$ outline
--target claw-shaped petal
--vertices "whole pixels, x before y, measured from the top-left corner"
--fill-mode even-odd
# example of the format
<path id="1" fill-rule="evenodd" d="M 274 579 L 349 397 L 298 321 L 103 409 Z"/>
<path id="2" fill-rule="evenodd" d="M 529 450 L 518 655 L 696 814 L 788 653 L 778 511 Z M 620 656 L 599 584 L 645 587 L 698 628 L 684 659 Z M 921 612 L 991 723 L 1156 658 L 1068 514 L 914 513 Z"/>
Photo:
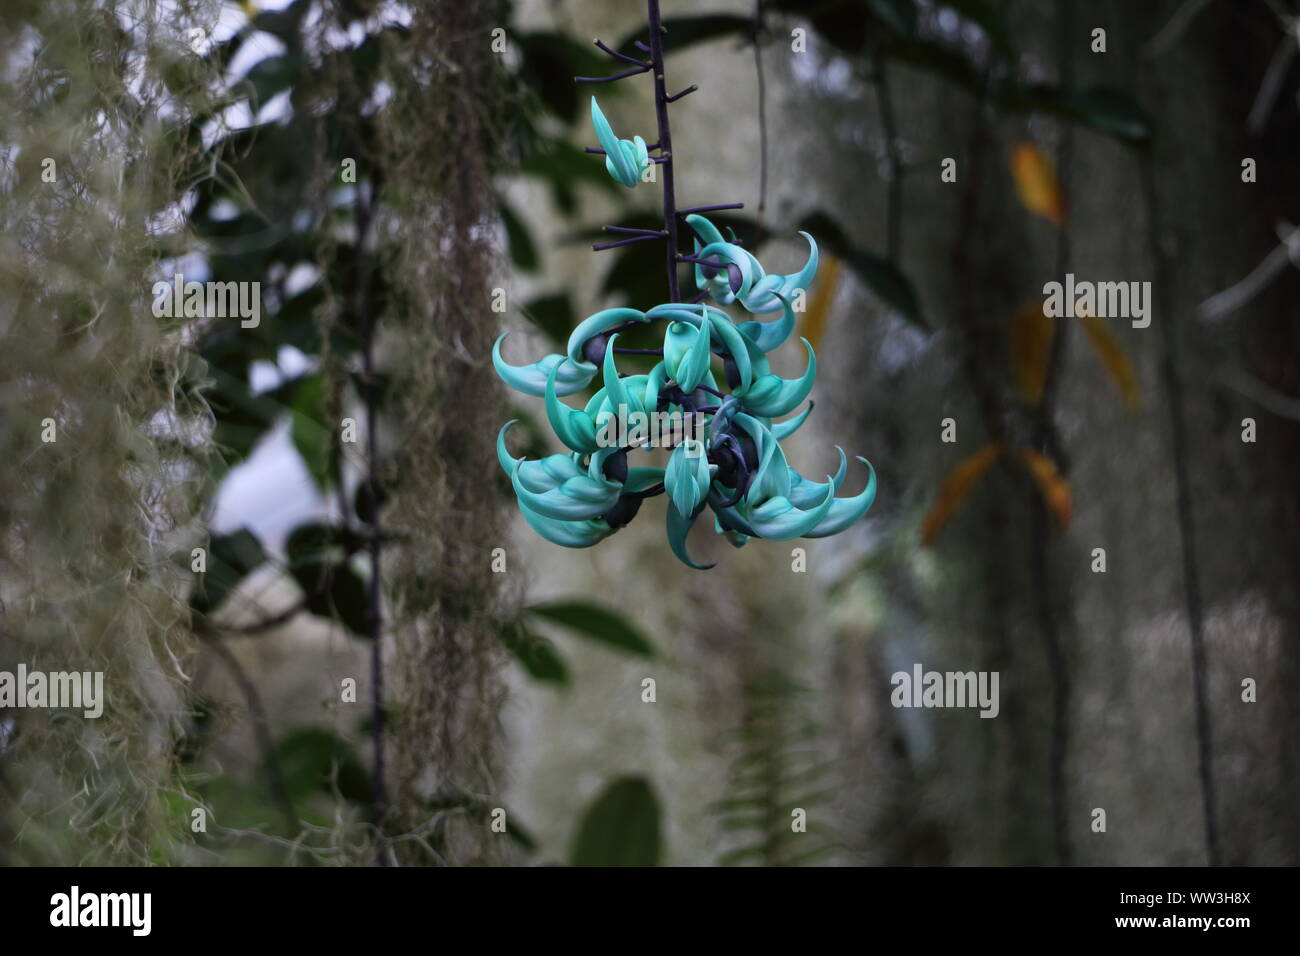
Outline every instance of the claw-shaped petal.
<path id="1" fill-rule="evenodd" d="M 835 501 L 833 488 L 828 487 L 824 500 L 812 509 L 799 509 L 786 497 L 772 497 L 755 508 L 751 508 L 743 515 L 760 537 L 770 540 L 783 541 L 805 536 L 817 526 L 829 513 Z M 828 484 L 832 481 L 828 475 Z"/>
<path id="2" fill-rule="evenodd" d="M 706 499 L 712 480 L 713 469 L 709 462 L 702 442 L 688 438 L 674 449 L 664 473 L 665 488 L 672 502 L 681 514 L 693 514 Z"/>
<path id="3" fill-rule="evenodd" d="M 874 501 L 877 485 L 876 471 L 867 459 L 857 457 L 869 470 L 868 482 L 862 493 L 848 498 L 836 498 L 829 512 L 805 537 L 813 538 L 834 535 L 846 529 L 859 520 L 867 513 Z"/>
<path id="4" fill-rule="evenodd" d="M 573 394 L 585 388 L 595 376 L 596 367 L 590 363 L 580 362 L 559 354 L 550 354 L 538 361 L 525 366 L 513 366 L 505 362 L 501 355 L 501 344 L 509 333 L 503 333 L 496 341 L 493 348 L 493 363 L 496 371 L 506 384 L 520 392 L 537 397 L 544 397 L 548 378 L 552 370 L 556 370 L 556 393 L 561 396 Z"/>
<path id="5" fill-rule="evenodd" d="M 713 564 L 701 564 L 695 561 L 688 553 L 686 543 L 688 534 L 698 515 L 698 511 L 692 512 L 687 516 L 678 511 L 676 506 L 670 502 L 666 510 L 667 535 L 670 548 L 675 556 L 686 565 L 697 570 L 706 570 L 713 567 Z"/>
<path id="6" fill-rule="evenodd" d="M 528 523 L 539 535 L 555 544 L 570 548 L 583 548 L 592 546 L 612 534 L 614 530 L 603 520 L 564 521 L 546 517 L 530 509 L 521 501 L 519 505 L 521 512 Z"/>
<path id="7" fill-rule="evenodd" d="M 635 136 L 633 141 L 618 139 L 593 96 L 591 103 L 592 121 L 599 141 L 606 154 L 606 169 L 612 178 L 629 188 L 637 186 L 649 164 L 647 147 L 641 136 Z"/>
<path id="8" fill-rule="evenodd" d="M 594 519 L 614 506 L 622 489 L 621 483 L 602 478 L 594 478 L 578 471 L 578 466 L 570 461 L 575 474 L 563 478 L 549 487 L 537 487 L 536 483 L 523 481 L 521 473 L 526 462 L 517 460 L 512 475 L 512 485 L 521 504 L 540 516 L 565 521 Z"/>
<path id="9" fill-rule="evenodd" d="M 822 500 L 829 486 L 833 495 L 837 493 L 847 473 L 847 458 L 842 448 L 836 446 L 840 461 L 836 474 L 829 485 L 807 480 L 792 468 L 789 469 L 790 489 L 788 497 L 796 507 L 805 508 L 813 507 L 817 503 Z"/>
<path id="10" fill-rule="evenodd" d="M 760 376 L 742 399 L 742 405 L 749 414 L 769 418 L 787 414 L 803 401 L 811 391 L 815 381 L 816 358 L 811 345 L 801 338 L 808 352 L 808 367 L 799 379 L 787 380 L 770 373 Z"/>
<path id="11" fill-rule="evenodd" d="M 586 412 L 570 408 L 559 401 L 556 388 L 557 368 L 552 368 L 548 377 L 545 399 L 548 420 L 557 437 L 568 447 L 575 451 L 589 454 L 598 451 L 601 447 L 598 442 L 595 424 L 591 416 Z"/>
<path id="12" fill-rule="evenodd" d="M 601 335 L 610 329 L 632 322 L 645 323 L 649 321 L 645 313 L 635 309 L 621 307 L 601 310 L 586 318 L 571 332 L 566 344 L 566 352 L 571 362 L 585 366 L 601 361 L 599 355 L 593 360 L 583 353 L 588 341 Z"/>
<path id="13" fill-rule="evenodd" d="M 779 441 L 784 439 L 795 433 L 807 419 L 815 407 L 815 402 L 810 401 L 808 407 L 796 417 L 780 423 L 776 423 L 771 426 L 772 435 Z"/>
<path id="14" fill-rule="evenodd" d="M 785 296 L 781 293 L 773 293 L 773 298 L 783 309 L 782 318 L 766 322 L 755 320 L 742 323 L 738 326 L 739 331 L 749 339 L 762 352 L 770 352 L 785 343 L 795 326 L 795 314 L 793 304 L 794 296 Z M 776 311 L 774 308 L 765 311 Z"/>
<path id="15" fill-rule="evenodd" d="M 798 273 L 789 275 L 767 274 L 757 281 L 746 296 L 741 299 L 741 303 L 750 313 L 761 314 L 779 311 L 784 305 L 788 306 L 801 293 L 806 294 L 816 274 L 819 258 L 818 247 L 812 236 L 805 232 L 799 232 L 809 242 L 810 252 L 804 266 Z"/>
<path id="16" fill-rule="evenodd" d="M 687 393 L 694 391 L 708 371 L 711 356 L 710 347 L 710 327 L 704 323 L 694 326 L 681 322 L 671 322 L 665 334 L 664 345 L 664 366 L 669 376 Z"/>

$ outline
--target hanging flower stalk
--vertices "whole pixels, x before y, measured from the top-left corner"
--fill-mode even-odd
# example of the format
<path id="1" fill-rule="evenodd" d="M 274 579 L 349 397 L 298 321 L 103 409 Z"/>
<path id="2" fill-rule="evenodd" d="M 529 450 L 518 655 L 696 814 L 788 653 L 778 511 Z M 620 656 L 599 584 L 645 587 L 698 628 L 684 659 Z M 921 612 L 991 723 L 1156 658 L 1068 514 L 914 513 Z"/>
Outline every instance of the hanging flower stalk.
<path id="1" fill-rule="evenodd" d="M 663 166 L 663 229 L 605 228 L 629 237 L 592 247 L 597 251 L 638 242 L 665 241 L 669 301 L 643 312 L 632 308 L 608 308 L 586 318 L 571 333 L 564 354 L 551 354 L 523 367 L 508 364 L 501 355 L 504 333 L 494 345 L 493 362 L 500 377 L 515 390 L 544 399 L 548 423 L 569 452 L 531 461 L 512 457 L 507 445 L 508 421 L 497 437 L 498 460 L 511 480 L 523 517 L 545 539 L 566 547 L 590 547 L 633 521 L 646 499 L 666 493 L 667 538 L 674 555 L 692 568 L 706 569 L 686 551 L 687 534 L 705 510 L 711 510 L 716 531 L 738 547 L 754 537 L 780 541 L 836 535 L 864 517 L 874 500 L 877 476 L 866 458 L 867 485 L 857 496 L 837 496 L 849 468 L 842 449 L 836 474 L 821 482 L 808 480 L 789 466 L 779 441 L 798 430 L 813 409 L 812 401 L 792 418 L 775 422 L 803 405 L 815 382 L 816 358 L 806 339 L 807 368 L 799 378 L 786 379 L 772 373 L 767 355 L 787 341 L 795 327 L 795 305 L 813 282 L 818 264 L 817 242 L 804 232 L 810 250 L 803 268 L 791 275 L 770 274 L 733 236 L 727 239 L 703 213 L 742 207 L 738 202 L 677 210 L 668 106 L 697 89 L 693 85 L 671 96 L 665 86 L 659 0 L 648 0 L 649 44 L 637 43 L 648 60 L 617 53 L 598 40 L 596 46 L 631 67 L 610 77 L 578 77 L 578 83 L 611 82 L 650 72 L 654 77 L 658 138 L 648 147 L 642 137 L 620 139 L 592 97 L 592 120 L 600 145 L 586 151 L 605 155 L 608 174 L 630 189 L 643 183 L 651 163 Z M 663 322 L 662 347 L 652 349 L 623 348 L 617 344 L 620 334 Z M 638 451 L 655 446 L 672 449 L 665 467 L 634 466 L 629 459 Z M 619 369 L 619 355 L 648 355 L 659 359 L 647 374 L 630 374 Z M 678 267 L 691 263 L 698 295 L 690 302 L 679 301 Z M 581 409 L 560 400 L 586 389 L 599 375 L 601 386 Z M 678 240 L 679 219 L 692 231 L 693 254 L 681 254 Z M 723 307 L 737 307 L 754 318 L 737 323 Z"/>

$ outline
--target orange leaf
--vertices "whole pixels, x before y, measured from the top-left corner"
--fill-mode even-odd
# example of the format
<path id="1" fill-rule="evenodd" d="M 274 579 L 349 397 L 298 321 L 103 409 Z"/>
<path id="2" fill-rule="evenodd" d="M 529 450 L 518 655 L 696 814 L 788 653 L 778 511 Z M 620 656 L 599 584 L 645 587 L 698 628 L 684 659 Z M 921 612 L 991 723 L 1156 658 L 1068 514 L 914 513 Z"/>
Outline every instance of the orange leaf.
<path id="1" fill-rule="evenodd" d="M 1042 216 L 1058 227 L 1064 223 L 1066 216 L 1064 197 L 1053 165 L 1044 152 L 1031 143 L 1023 142 L 1016 146 L 1012 155 L 1011 168 L 1021 202 L 1030 212 Z"/>
<path id="2" fill-rule="evenodd" d="M 1078 317 L 1111 378 L 1119 389 L 1127 406 L 1131 409 L 1139 407 L 1141 401 L 1140 390 L 1133 364 L 1105 321 L 1089 314 L 1080 314 Z"/>
<path id="3" fill-rule="evenodd" d="M 993 462 L 998 458 L 1002 451 L 1001 443 L 991 443 L 958 463 L 945 478 L 934 503 L 922 522 L 920 538 L 923 546 L 929 546 Z"/>
<path id="4" fill-rule="evenodd" d="M 1055 516 L 1061 528 L 1067 527 L 1070 521 L 1072 509 L 1072 496 L 1070 488 L 1051 459 L 1031 449 L 1019 449 L 1018 455 L 1033 478 L 1044 501 L 1048 508 Z"/>
<path id="5" fill-rule="evenodd" d="M 1021 392 L 1029 404 L 1036 406 L 1041 399 L 1045 385 L 1056 321 L 1045 314 L 1042 301 L 1027 304 L 1018 310 L 1013 321 L 1010 338 L 1012 370 Z"/>
<path id="6" fill-rule="evenodd" d="M 837 258 L 827 255 L 822 258 L 820 272 L 810 301 L 802 319 L 802 333 L 816 351 L 820 349 L 821 340 L 824 335 L 830 307 L 838 287 L 841 265 Z"/>

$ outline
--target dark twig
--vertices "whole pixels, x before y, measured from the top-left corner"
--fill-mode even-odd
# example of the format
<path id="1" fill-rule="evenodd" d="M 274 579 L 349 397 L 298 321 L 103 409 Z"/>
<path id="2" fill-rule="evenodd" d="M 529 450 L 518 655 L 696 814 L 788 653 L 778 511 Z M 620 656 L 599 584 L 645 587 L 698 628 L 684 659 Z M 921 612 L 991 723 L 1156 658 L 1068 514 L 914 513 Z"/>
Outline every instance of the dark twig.
<path id="1" fill-rule="evenodd" d="M 661 237 L 666 237 L 667 233 L 662 230 L 658 230 L 610 225 L 606 225 L 602 228 L 606 231 L 623 234 L 639 235 Z"/>
<path id="2" fill-rule="evenodd" d="M 355 202 L 357 266 L 356 317 L 360 320 L 362 372 L 366 428 L 366 477 L 372 509 L 369 519 L 369 539 L 367 543 L 371 567 L 368 595 L 367 622 L 371 647 L 371 730 L 373 753 L 372 780 L 375 827 L 382 841 L 387 816 L 388 802 L 385 775 L 384 704 L 382 582 L 381 560 L 383 536 L 378 504 L 381 499 L 378 482 L 378 419 L 374 356 L 375 321 L 373 309 L 367 299 L 373 262 L 366 250 L 373 218 L 372 203 L 379 190 L 378 176 L 371 180 L 370 190 L 357 189 Z M 388 864 L 388 855 L 381 846 L 377 863 Z"/>
<path id="3" fill-rule="evenodd" d="M 669 97 L 666 91 L 663 46 L 663 31 L 659 0 L 647 0 L 651 63 L 653 67 L 658 138 L 664 158 L 672 158 L 672 144 L 668 110 Z M 664 228 L 668 235 L 666 265 L 669 290 L 669 301 L 676 302 L 679 298 L 679 293 L 676 254 L 678 247 L 677 222 L 674 181 L 674 166 L 670 163 L 665 165 L 663 188 L 663 210 Z"/>
<path id="4" fill-rule="evenodd" d="M 581 83 L 603 83 L 612 82 L 632 76 L 638 75 L 649 71 L 649 67 L 631 69 L 617 74 L 605 77 L 575 77 L 573 81 Z"/>
<path id="5" fill-rule="evenodd" d="M 1209 717 L 1207 660 L 1196 529 L 1188 466 L 1189 443 L 1183 405 L 1183 386 L 1177 360 L 1177 344 L 1174 319 L 1166 315 L 1160 323 L 1162 348 L 1161 370 L 1169 416 L 1185 601 L 1190 633 L 1199 778 L 1203 808 L 1206 850 L 1209 866 L 1222 865 L 1213 766 L 1212 730 Z M 1156 281 L 1163 288 L 1171 288 L 1171 264 L 1159 241 L 1159 204 L 1153 163 L 1149 155 L 1141 159 L 1142 188 L 1146 207 L 1149 249 L 1156 271 Z"/>
<path id="6" fill-rule="evenodd" d="M 684 208 L 677 211 L 677 215 L 683 217 L 691 214 L 734 209 L 739 209 L 744 207 L 744 203 L 726 203 Z"/>
<path id="7" fill-rule="evenodd" d="M 592 246 L 593 251 L 601 251 L 645 241 L 662 238 L 659 234 L 648 234 L 646 235 L 639 235 L 623 239 L 601 244 L 596 244 Z"/>
<path id="8" fill-rule="evenodd" d="M 1068 866 L 1072 860 L 1068 821 L 1067 760 L 1070 732 L 1071 681 L 1056 610 L 1053 578 L 1051 572 L 1051 517 L 1041 495 L 1032 489 L 1029 556 L 1036 612 L 1044 642 L 1053 688 L 1053 715 L 1049 761 L 1049 776 L 1058 862 Z M 1032 425 L 1032 442 L 1040 453 L 1055 458 L 1063 468 L 1054 418 L 1055 402 L 1059 389 L 1071 316 L 1057 318 L 1044 379 L 1044 387 Z M 1072 6 L 1068 1 L 1060 7 L 1057 57 L 1062 88 L 1070 88 L 1074 79 L 1070 44 L 1073 38 Z M 1062 122 L 1056 158 L 1059 181 L 1068 199 L 1071 162 L 1073 151 L 1073 126 Z M 1068 223 L 1062 223 L 1057 232 L 1056 274 L 1063 277 L 1068 270 L 1070 258 L 1070 237 Z"/>
<path id="9" fill-rule="evenodd" d="M 698 91 L 698 86 L 693 84 L 673 95 L 666 97 L 666 102 L 671 103 L 675 102 L 694 92 Z"/>
<path id="10" fill-rule="evenodd" d="M 761 35 L 764 27 L 763 10 L 763 0 L 755 0 L 753 31 L 753 46 L 757 83 L 758 107 L 758 121 L 760 137 L 760 183 L 759 200 L 757 208 L 758 219 L 760 223 L 765 212 L 768 174 L 768 139 L 766 119 L 766 100 L 765 77 L 762 58 Z"/>
<path id="11" fill-rule="evenodd" d="M 210 624 L 206 625 L 212 630 L 231 636 L 248 636 L 262 634 L 282 626 L 306 608 L 306 598 L 295 602 L 287 608 L 274 614 L 251 623 L 242 625 L 230 625 Z"/>
<path id="12" fill-rule="evenodd" d="M 594 45 L 612 57 L 621 61 L 636 65 L 644 70 L 650 70 L 651 64 L 645 62 L 618 52 L 607 46 L 604 42 L 599 39 L 594 39 Z"/>
<path id="13" fill-rule="evenodd" d="M 889 177 L 886 201 L 887 231 L 887 249 L 889 260 L 897 265 L 901 251 L 903 194 L 903 168 L 899 147 L 897 125 L 885 64 L 882 57 L 877 53 L 874 62 L 872 76 L 880 113 Z"/>

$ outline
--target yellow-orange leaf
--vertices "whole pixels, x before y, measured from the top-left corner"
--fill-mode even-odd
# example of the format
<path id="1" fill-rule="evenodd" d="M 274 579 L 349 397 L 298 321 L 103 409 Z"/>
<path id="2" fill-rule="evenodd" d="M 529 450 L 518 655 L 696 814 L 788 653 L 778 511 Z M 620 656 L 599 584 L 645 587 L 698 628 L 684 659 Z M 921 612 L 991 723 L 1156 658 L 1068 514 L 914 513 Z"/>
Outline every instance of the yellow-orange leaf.
<path id="1" fill-rule="evenodd" d="M 934 503 L 922 522 L 920 535 L 922 546 L 928 546 L 933 542 L 940 531 L 972 490 L 989 467 L 1001 455 L 1002 448 L 999 443 L 992 443 L 959 462 L 945 478 Z"/>
<path id="2" fill-rule="evenodd" d="M 1031 449 L 1020 449 L 1018 455 L 1033 478 L 1044 501 L 1048 508 L 1054 515 L 1062 528 L 1067 527 L 1070 521 L 1072 510 L 1072 497 L 1070 488 L 1051 459 Z"/>
<path id="3" fill-rule="evenodd" d="M 826 327 L 831 304 L 838 288 L 841 264 L 837 258 L 826 255 L 821 258 L 821 266 L 815 286 L 802 321 L 802 333 L 812 346 L 815 351 L 819 351 Z"/>
<path id="4" fill-rule="evenodd" d="M 1078 317 L 1109 375 L 1119 389 L 1127 406 L 1132 409 L 1140 405 L 1141 397 L 1135 370 L 1133 364 L 1105 321 L 1089 314 L 1080 314 Z"/>
<path id="5" fill-rule="evenodd" d="M 1064 197 L 1054 167 L 1042 150 L 1027 141 L 1017 145 L 1012 155 L 1011 169 L 1021 202 L 1030 212 L 1042 216 L 1058 227 L 1064 223 L 1066 214 Z"/>
<path id="6" fill-rule="evenodd" d="M 1013 321 L 1010 338 L 1012 370 L 1021 393 L 1030 405 L 1038 405 L 1044 390 L 1056 320 L 1044 314 L 1043 302 L 1028 303 L 1018 310 Z"/>

